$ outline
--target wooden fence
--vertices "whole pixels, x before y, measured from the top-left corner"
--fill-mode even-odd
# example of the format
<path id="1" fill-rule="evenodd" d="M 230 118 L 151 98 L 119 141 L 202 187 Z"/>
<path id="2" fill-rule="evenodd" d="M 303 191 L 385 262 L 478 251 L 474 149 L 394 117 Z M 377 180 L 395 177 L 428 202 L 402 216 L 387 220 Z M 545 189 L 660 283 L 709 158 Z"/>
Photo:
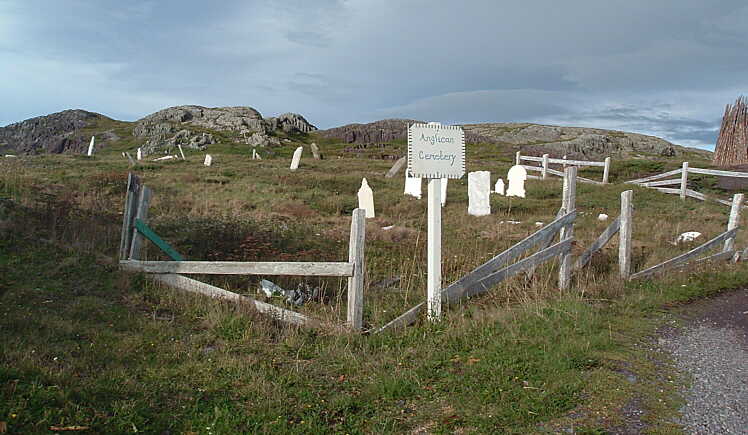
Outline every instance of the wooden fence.
<path id="1" fill-rule="evenodd" d="M 597 181 L 581 177 L 577 177 L 578 181 L 595 184 L 608 184 L 611 160 L 608 156 L 603 162 L 592 161 L 570 160 L 565 158 L 559 159 L 553 158 L 549 158 L 549 154 L 545 154 L 541 157 L 527 156 L 522 156 L 520 151 L 517 151 L 515 158 L 515 165 L 521 165 L 527 170 L 541 172 L 540 179 L 547 179 L 548 174 L 564 177 L 564 172 L 548 168 L 551 163 L 564 165 L 564 169 L 568 166 L 598 166 L 604 168 L 602 182 Z M 539 162 L 541 166 L 523 165 L 521 161 Z"/>
<path id="2" fill-rule="evenodd" d="M 663 173 L 625 182 L 638 185 L 644 187 L 651 188 L 664 193 L 680 195 L 681 199 L 689 197 L 703 201 L 712 200 L 727 205 L 732 205 L 730 201 L 712 197 L 696 191 L 688 189 L 688 173 L 696 174 L 738 178 L 748 178 L 748 173 L 718 170 L 695 168 L 690 168 L 688 162 L 683 162 L 681 168 Z M 674 188 L 662 187 L 663 186 L 678 185 L 678 188 Z M 662 180 L 661 179 L 669 177 L 679 176 L 680 177 Z"/>
<path id="3" fill-rule="evenodd" d="M 541 229 L 476 268 L 441 291 L 442 302 L 453 304 L 470 297 L 485 293 L 503 281 L 524 271 L 532 273 L 536 267 L 556 257 L 560 257 L 559 289 L 568 289 L 571 276 L 571 248 L 573 241 L 573 224 L 577 214 L 575 207 L 576 183 L 576 167 L 566 168 L 566 176 L 564 177 L 563 202 L 555 220 Z M 377 333 L 414 323 L 427 306 L 425 300 L 388 323 L 372 332 Z M 510 265 L 510 263 L 535 247 L 539 247 L 538 251 L 527 257 Z M 560 242 L 553 243 L 556 234 L 560 234 Z"/>
<path id="4" fill-rule="evenodd" d="M 151 274 L 155 280 L 177 289 L 223 299 L 246 302 L 261 312 L 271 315 L 281 321 L 304 326 L 318 326 L 320 322 L 302 314 L 244 296 L 183 276 L 183 274 L 225 274 L 348 277 L 347 326 L 351 329 L 359 332 L 362 328 L 364 276 L 365 214 L 364 209 L 354 209 L 352 217 L 348 262 L 224 262 L 186 261 L 172 248 L 147 226 L 149 204 L 152 196 L 152 191 L 140 182 L 137 176 L 129 174 L 123 221 L 120 251 L 120 267 L 126 270 Z M 142 261 L 141 256 L 144 239 L 149 239 L 175 261 Z"/>

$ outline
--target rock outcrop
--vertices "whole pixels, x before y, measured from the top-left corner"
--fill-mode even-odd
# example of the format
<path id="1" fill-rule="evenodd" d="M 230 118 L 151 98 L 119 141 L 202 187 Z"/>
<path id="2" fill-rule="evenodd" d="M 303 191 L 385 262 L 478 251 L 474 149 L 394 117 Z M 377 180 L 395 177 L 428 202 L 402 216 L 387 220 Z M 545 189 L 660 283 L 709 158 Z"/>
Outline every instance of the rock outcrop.
<path id="1" fill-rule="evenodd" d="M 215 135 L 219 133 L 237 142 L 243 142 L 253 146 L 267 146 L 280 145 L 280 140 L 272 135 L 277 131 L 288 133 L 305 133 L 316 130 L 302 115 L 289 113 L 273 118 L 264 119 L 258 111 L 250 107 L 231 107 L 209 108 L 191 105 L 171 107 L 154 113 L 138 120 L 133 131 L 134 136 L 147 139 L 144 147 L 147 153 L 162 151 L 169 152 L 177 145 L 200 149 L 219 140 Z"/>
<path id="2" fill-rule="evenodd" d="M 339 127 L 319 131 L 318 133 L 321 137 L 336 139 L 346 143 L 364 144 L 383 143 L 407 139 L 407 131 L 408 125 L 415 123 L 423 123 L 423 121 L 408 119 L 387 119 L 365 124 L 350 124 Z M 482 136 L 466 131 L 466 143 L 493 143 L 492 138 Z"/>
<path id="3" fill-rule="evenodd" d="M 99 114 L 78 109 L 71 109 L 49 115 L 32 118 L 0 128 L 0 152 L 5 153 L 30 154 L 49 153 L 63 153 L 67 152 L 80 153 L 86 151 L 91 136 L 84 135 L 81 130 L 87 127 L 95 126 L 97 121 L 107 118 Z M 102 146 L 102 138 L 97 138 L 97 146 Z"/>

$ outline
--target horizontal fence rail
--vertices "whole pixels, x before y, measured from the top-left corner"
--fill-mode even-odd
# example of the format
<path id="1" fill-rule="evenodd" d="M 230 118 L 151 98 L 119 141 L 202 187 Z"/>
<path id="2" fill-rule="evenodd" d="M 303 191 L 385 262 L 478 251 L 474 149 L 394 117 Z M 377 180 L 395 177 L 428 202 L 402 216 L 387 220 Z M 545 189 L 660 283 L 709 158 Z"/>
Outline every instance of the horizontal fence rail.
<path id="1" fill-rule="evenodd" d="M 202 261 L 148 261 L 126 260 L 119 263 L 123 268 L 131 271 L 158 274 L 215 274 L 238 275 L 275 275 L 308 276 L 349 277 L 353 276 L 354 264 L 347 262 L 228 262 Z"/>

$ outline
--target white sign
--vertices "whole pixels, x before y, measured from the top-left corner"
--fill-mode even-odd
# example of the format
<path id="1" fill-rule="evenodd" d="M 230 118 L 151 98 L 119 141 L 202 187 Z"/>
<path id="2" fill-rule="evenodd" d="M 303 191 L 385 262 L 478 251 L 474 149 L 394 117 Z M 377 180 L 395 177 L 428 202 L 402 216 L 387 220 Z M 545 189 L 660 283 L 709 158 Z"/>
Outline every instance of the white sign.
<path id="1" fill-rule="evenodd" d="M 414 124 L 408 127 L 408 170 L 411 176 L 425 178 L 461 178 L 465 172 L 465 151 L 464 132 L 460 126 L 447 126 L 435 123 L 427 124 Z"/>

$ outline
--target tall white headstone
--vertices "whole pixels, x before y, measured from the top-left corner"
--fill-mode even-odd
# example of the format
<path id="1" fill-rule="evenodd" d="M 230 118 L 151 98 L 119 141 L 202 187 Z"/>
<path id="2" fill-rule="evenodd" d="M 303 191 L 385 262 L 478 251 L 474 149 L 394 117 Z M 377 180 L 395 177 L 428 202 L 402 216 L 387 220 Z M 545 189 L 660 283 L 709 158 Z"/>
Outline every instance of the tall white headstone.
<path id="1" fill-rule="evenodd" d="M 142 154 L 142 149 L 139 147 L 137 150 L 136 155 L 137 161 L 142 160 L 143 155 Z"/>
<path id="2" fill-rule="evenodd" d="M 417 177 L 410 177 L 406 170 L 405 179 L 405 184 L 404 195 L 410 195 L 421 200 L 422 196 L 422 185 L 421 178 Z"/>
<path id="3" fill-rule="evenodd" d="M 303 147 L 298 147 L 294 152 L 291 164 L 289 169 L 293 171 L 297 169 L 299 165 L 301 156 L 303 151 Z"/>
<path id="4" fill-rule="evenodd" d="M 525 198 L 525 191 L 524 184 L 527 177 L 527 171 L 523 166 L 519 165 L 514 165 L 509 171 L 507 176 L 509 185 L 505 196 L 515 196 Z"/>
<path id="5" fill-rule="evenodd" d="M 468 173 L 468 193 L 469 199 L 468 214 L 475 216 L 481 216 L 490 215 L 490 173 L 489 171 L 476 171 Z"/>
<path id="6" fill-rule="evenodd" d="M 495 186 L 495 193 L 502 195 L 506 194 L 505 193 L 505 187 L 503 179 L 499 178 L 496 183 Z"/>
<path id="7" fill-rule="evenodd" d="M 366 213 L 366 218 L 374 218 L 375 216 L 373 197 L 373 192 L 367 182 L 366 178 L 363 178 L 360 189 L 358 191 L 358 196 L 359 208 L 364 209 Z"/>
<path id="8" fill-rule="evenodd" d="M 94 152 L 94 148 L 95 136 L 92 136 L 88 149 L 87 156 L 92 156 Z"/>
<path id="9" fill-rule="evenodd" d="M 441 181 L 441 205 L 445 207 L 447 196 L 447 192 L 448 178 L 442 178 Z"/>
<path id="10" fill-rule="evenodd" d="M 210 154 L 206 154 L 204 162 L 205 167 L 206 166 L 211 166 L 212 164 L 212 157 Z"/>
<path id="11" fill-rule="evenodd" d="M 181 146 L 182 145 L 177 145 L 181 156 L 182 160 L 186 160 L 183 150 Z"/>

